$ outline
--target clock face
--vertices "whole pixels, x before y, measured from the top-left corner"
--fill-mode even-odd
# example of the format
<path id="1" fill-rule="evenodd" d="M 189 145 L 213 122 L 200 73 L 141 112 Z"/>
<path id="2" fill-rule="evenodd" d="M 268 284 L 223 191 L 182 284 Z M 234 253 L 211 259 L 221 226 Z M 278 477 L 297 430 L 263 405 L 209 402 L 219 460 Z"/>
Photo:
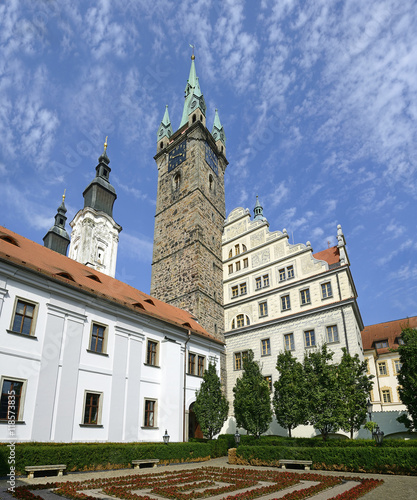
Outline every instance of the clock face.
<path id="1" fill-rule="evenodd" d="M 183 162 L 186 158 L 186 141 L 184 141 L 177 146 L 169 153 L 168 164 L 168 172 L 172 171 L 175 168 Z"/>
<path id="2" fill-rule="evenodd" d="M 206 141 L 205 146 L 205 159 L 207 163 L 215 173 L 217 176 L 218 174 L 218 159 L 216 155 Z"/>

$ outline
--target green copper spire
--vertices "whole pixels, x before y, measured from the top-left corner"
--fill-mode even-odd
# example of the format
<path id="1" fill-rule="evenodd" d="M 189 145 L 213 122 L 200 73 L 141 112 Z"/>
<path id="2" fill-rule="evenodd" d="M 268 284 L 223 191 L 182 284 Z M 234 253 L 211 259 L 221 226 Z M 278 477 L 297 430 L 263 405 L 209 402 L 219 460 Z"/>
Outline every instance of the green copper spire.
<path id="1" fill-rule="evenodd" d="M 215 140 L 216 141 L 220 139 L 225 146 L 226 141 L 226 138 L 223 127 L 221 124 L 219 117 L 217 108 L 216 107 L 214 122 L 211 134 Z"/>
<path id="2" fill-rule="evenodd" d="M 266 221 L 267 223 L 267 219 L 263 216 L 263 208 L 260 203 L 257 195 L 256 197 L 256 202 L 254 210 L 254 221 Z"/>
<path id="3" fill-rule="evenodd" d="M 205 116 L 206 107 L 203 95 L 201 91 L 195 67 L 195 58 L 194 53 L 191 57 L 191 66 L 189 76 L 185 90 L 185 99 L 182 117 L 179 129 L 188 123 L 188 116 L 198 108 L 199 108 L 204 116 Z"/>
<path id="4" fill-rule="evenodd" d="M 166 107 L 164 115 L 160 125 L 157 132 L 157 141 L 164 137 L 165 136 L 169 138 L 170 138 L 173 133 L 168 111 L 168 105 L 166 105 Z"/>

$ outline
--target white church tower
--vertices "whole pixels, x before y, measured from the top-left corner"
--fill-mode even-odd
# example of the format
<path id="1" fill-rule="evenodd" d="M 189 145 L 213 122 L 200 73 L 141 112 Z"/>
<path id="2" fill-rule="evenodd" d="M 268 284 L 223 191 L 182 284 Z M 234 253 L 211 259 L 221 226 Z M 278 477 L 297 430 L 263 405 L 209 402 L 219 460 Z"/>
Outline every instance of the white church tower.
<path id="1" fill-rule="evenodd" d="M 109 177 L 111 170 L 109 166 L 110 161 L 107 155 L 107 137 L 103 154 L 98 158 L 99 163 L 96 167 L 96 176 L 83 192 L 84 206 L 75 216 L 70 225 L 72 229 L 69 251 L 69 257 L 112 277 L 115 276 L 117 253 L 119 234 L 123 228 L 113 220 L 113 206 L 117 196 L 114 188 L 109 181 Z"/>

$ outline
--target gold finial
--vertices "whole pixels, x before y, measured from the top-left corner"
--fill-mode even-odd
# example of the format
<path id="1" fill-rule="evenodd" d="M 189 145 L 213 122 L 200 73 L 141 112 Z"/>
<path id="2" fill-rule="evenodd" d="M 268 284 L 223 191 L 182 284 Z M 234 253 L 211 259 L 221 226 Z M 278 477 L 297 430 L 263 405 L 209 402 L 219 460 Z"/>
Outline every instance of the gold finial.
<path id="1" fill-rule="evenodd" d="M 62 196 L 62 201 L 64 204 L 65 197 L 66 189 L 64 189 L 64 194 Z"/>
<path id="2" fill-rule="evenodd" d="M 104 152 L 106 152 L 107 148 L 107 141 L 108 137 L 107 135 L 105 140 L 104 147 Z"/>
<path id="3" fill-rule="evenodd" d="M 195 46 L 190 44 L 189 44 L 193 51 L 191 58 L 193 60 L 195 59 L 194 50 Z"/>

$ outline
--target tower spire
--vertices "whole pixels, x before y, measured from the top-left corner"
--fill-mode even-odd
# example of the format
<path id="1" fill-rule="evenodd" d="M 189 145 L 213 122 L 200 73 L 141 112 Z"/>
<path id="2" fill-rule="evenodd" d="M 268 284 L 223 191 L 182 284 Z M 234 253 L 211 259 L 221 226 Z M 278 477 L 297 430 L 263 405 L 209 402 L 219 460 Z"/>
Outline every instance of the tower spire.
<path id="1" fill-rule="evenodd" d="M 181 128 L 187 123 L 191 124 L 198 118 L 205 126 L 205 120 L 206 106 L 203 95 L 201 91 L 196 71 L 195 64 L 194 48 L 192 45 L 193 53 L 191 57 L 191 64 L 189 76 L 185 89 L 185 100 L 181 122 L 179 128 Z"/>
<path id="2" fill-rule="evenodd" d="M 64 194 L 62 196 L 62 203 L 58 208 L 55 217 L 54 225 L 52 226 L 43 239 L 44 243 L 44 246 L 61 254 L 66 255 L 68 246 L 70 242 L 70 238 L 65 228 L 65 224 L 67 219 L 66 214 L 67 210 L 65 206 L 65 194 L 66 190 L 64 190 Z"/>
<path id="3" fill-rule="evenodd" d="M 257 194 L 256 199 L 256 203 L 254 209 L 254 221 L 263 221 L 267 222 L 267 220 L 263 215 L 263 208 L 260 203 Z"/>
<path id="4" fill-rule="evenodd" d="M 172 136 L 173 132 L 170 119 L 169 116 L 168 109 L 168 105 L 166 105 L 165 112 L 162 120 L 157 132 L 157 141 L 160 141 L 165 137 L 169 138 L 168 139 Z M 162 141 L 161 150 L 164 146 L 164 144 Z"/>
<path id="5" fill-rule="evenodd" d="M 222 125 L 221 124 L 217 108 L 215 110 L 215 115 L 213 127 L 211 133 L 216 142 L 219 140 L 223 143 L 224 147 L 226 144 L 226 138 L 224 130 Z"/>

